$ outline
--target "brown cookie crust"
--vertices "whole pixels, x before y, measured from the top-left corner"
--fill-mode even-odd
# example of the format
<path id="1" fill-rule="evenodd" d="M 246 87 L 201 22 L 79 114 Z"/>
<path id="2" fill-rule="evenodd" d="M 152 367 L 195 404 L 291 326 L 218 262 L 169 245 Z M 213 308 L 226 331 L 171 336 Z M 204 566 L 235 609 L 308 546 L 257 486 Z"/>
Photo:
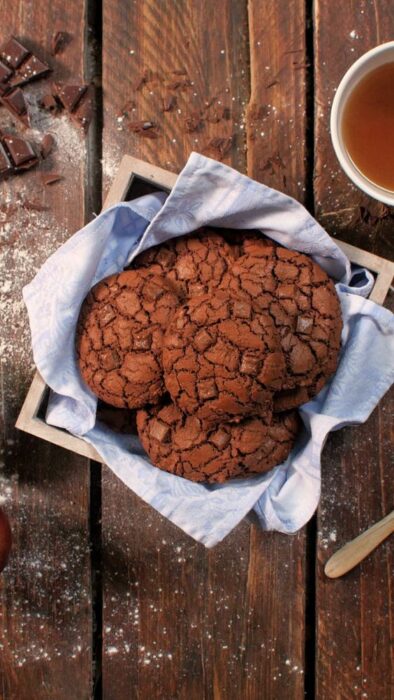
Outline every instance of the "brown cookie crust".
<path id="1" fill-rule="evenodd" d="M 286 372 L 283 385 L 284 395 L 276 397 L 276 403 L 281 405 L 281 410 L 286 410 L 302 403 L 319 391 L 337 367 L 338 356 L 342 326 L 340 303 L 333 283 L 325 272 L 310 258 L 298 252 L 281 247 L 269 239 L 253 237 L 243 240 L 243 253 L 224 277 L 221 286 L 229 292 L 247 298 L 260 309 L 270 314 L 278 331 L 286 363 Z"/>
<path id="2" fill-rule="evenodd" d="M 296 411 L 275 416 L 271 425 L 267 424 L 262 417 L 251 417 L 243 419 L 240 423 L 223 423 L 218 426 L 207 427 L 196 415 L 186 415 L 172 403 L 168 405 L 142 409 L 137 412 L 137 429 L 142 444 L 153 464 L 163 470 L 196 482 L 223 483 L 229 479 L 245 477 L 266 472 L 285 460 L 293 446 L 300 424 Z"/>
<path id="3" fill-rule="evenodd" d="M 272 408 L 272 397 L 274 390 L 282 387 L 285 364 L 274 322 L 269 315 L 256 309 L 247 298 L 232 297 L 224 292 L 218 291 L 214 294 L 203 295 L 191 299 L 175 313 L 164 337 L 163 346 L 163 363 L 165 384 L 175 404 L 185 413 L 194 414 L 201 419 L 212 423 L 231 420 L 240 420 L 250 414 L 264 414 L 269 418 Z"/>
<path id="4" fill-rule="evenodd" d="M 144 251 L 134 259 L 130 266 L 134 269 L 150 269 L 152 265 L 159 267 L 163 275 L 169 279 L 176 289 L 180 297 L 185 299 L 206 293 L 220 286 L 226 272 L 230 269 L 235 256 L 230 245 L 217 233 L 209 229 L 203 229 L 199 232 L 176 238 Z"/>
<path id="5" fill-rule="evenodd" d="M 103 401 L 115 407 L 139 408 L 147 403 L 155 403 L 160 399 L 164 390 L 161 355 L 163 332 L 168 325 L 179 302 L 177 295 L 169 282 L 159 275 L 152 274 L 152 269 L 127 271 L 106 278 L 93 287 L 82 306 L 77 328 L 76 343 L 78 361 L 82 377 L 91 390 Z"/>

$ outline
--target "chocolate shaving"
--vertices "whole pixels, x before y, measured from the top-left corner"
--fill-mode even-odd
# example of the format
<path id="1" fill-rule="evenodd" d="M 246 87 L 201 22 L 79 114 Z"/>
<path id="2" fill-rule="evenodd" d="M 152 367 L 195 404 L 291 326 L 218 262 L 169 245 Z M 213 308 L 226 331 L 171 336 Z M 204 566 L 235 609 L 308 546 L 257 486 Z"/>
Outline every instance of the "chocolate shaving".
<path id="1" fill-rule="evenodd" d="M 134 90 L 137 91 L 141 90 L 142 87 L 146 84 L 152 80 L 152 73 L 149 69 L 145 69 L 140 77 L 136 82 L 134 86 Z"/>
<path id="2" fill-rule="evenodd" d="M 177 99 L 175 95 L 171 95 L 163 100 L 163 112 L 168 112 L 173 111 L 177 104 Z"/>
<path id="3" fill-rule="evenodd" d="M 46 159 L 51 152 L 54 146 L 55 142 L 55 141 L 54 137 L 50 134 L 45 134 L 41 143 L 40 148 L 40 152 L 43 159 Z"/>
<path id="4" fill-rule="evenodd" d="M 199 112 L 194 112 L 185 119 L 185 131 L 189 133 L 191 133 L 199 130 L 203 123 L 201 115 Z"/>
<path id="5" fill-rule="evenodd" d="M 166 87 L 171 90 L 182 90 L 192 86 L 192 82 L 188 79 L 185 79 L 181 80 L 176 80 L 168 82 L 167 81 Z"/>
<path id="6" fill-rule="evenodd" d="M 46 173 L 41 173 L 41 179 L 44 185 L 48 186 L 58 182 L 64 178 L 58 173 L 52 172 L 48 172 Z"/>
<path id="7" fill-rule="evenodd" d="M 208 142 L 207 147 L 203 150 L 209 151 L 213 151 L 221 158 L 225 157 L 228 154 L 232 147 L 234 139 L 234 135 L 228 137 L 214 137 Z"/>
<path id="8" fill-rule="evenodd" d="M 68 32 L 62 31 L 58 31 L 53 35 L 51 43 L 51 55 L 54 56 L 63 52 L 66 47 L 71 41 L 72 37 Z"/>
<path id="9" fill-rule="evenodd" d="M 187 75 L 187 70 L 184 68 L 180 68 L 172 71 L 172 74 L 181 76 L 186 75 Z"/>

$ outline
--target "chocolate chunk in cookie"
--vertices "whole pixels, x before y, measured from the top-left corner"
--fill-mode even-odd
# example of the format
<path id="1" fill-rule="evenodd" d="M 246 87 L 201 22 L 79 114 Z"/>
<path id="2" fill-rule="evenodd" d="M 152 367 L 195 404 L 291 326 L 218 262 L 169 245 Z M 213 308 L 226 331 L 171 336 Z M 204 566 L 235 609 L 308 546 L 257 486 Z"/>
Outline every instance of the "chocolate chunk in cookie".
<path id="1" fill-rule="evenodd" d="M 271 414 L 273 391 L 282 388 L 285 363 L 274 321 L 268 313 L 260 311 L 251 304 L 248 298 L 236 298 L 219 291 L 215 293 L 192 298 L 175 313 L 164 337 L 163 352 L 163 364 L 166 387 L 176 405 L 185 413 L 192 414 L 210 423 L 231 420 L 240 420 L 247 415 L 264 412 L 267 417 Z"/>
<path id="2" fill-rule="evenodd" d="M 299 420 L 295 412 L 275 416 L 270 425 L 262 417 L 251 417 L 243 419 L 240 423 L 222 423 L 218 426 L 207 427 L 197 416 L 185 414 L 173 404 L 138 410 L 137 415 L 137 429 L 142 444 L 153 464 L 163 470 L 196 482 L 222 483 L 228 480 L 266 472 L 285 460 L 293 446 L 299 427 Z"/>
<path id="3" fill-rule="evenodd" d="M 281 400 L 284 410 L 303 403 L 306 393 L 310 399 L 324 384 L 336 369 L 342 328 L 340 305 L 333 283 L 324 271 L 310 258 L 298 252 L 281 247 L 269 239 L 252 237 L 244 240 L 242 254 L 222 280 L 221 286 L 229 292 L 245 297 L 258 308 L 268 313 L 275 322 L 286 361 L 286 371 L 282 388 L 288 393 L 282 395 Z M 300 388 L 308 388 L 308 392 L 302 392 Z M 289 403 L 284 402 L 287 396 Z"/>
<path id="4" fill-rule="evenodd" d="M 164 391 L 161 358 L 163 332 L 168 325 L 179 302 L 177 295 L 171 285 L 163 277 L 152 275 L 150 270 L 136 270 L 119 273 L 106 278 L 93 287 L 82 306 L 78 323 L 76 342 L 78 361 L 82 377 L 91 390 L 102 400 L 111 405 L 119 407 L 138 408 L 147 403 L 157 402 Z"/>
<path id="5" fill-rule="evenodd" d="M 173 239 L 145 251 L 135 258 L 131 265 L 133 269 L 145 268 L 150 269 L 152 265 L 159 266 L 162 272 L 175 286 L 179 295 L 186 299 L 198 295 L 206 293 L 218 287 L 221 283 L 224 275 L 231 267 L 234 257 L 232 249 L 222 236 L 208 229 L 202 229 L 200 233 L 195 233 L 189 236 L 184 236 Z"/>

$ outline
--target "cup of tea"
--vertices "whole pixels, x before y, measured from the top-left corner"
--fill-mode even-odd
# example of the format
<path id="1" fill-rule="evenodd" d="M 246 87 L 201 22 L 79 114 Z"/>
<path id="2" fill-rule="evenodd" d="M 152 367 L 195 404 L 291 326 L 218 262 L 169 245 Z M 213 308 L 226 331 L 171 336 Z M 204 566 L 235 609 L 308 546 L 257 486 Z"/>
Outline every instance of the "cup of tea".
<path id="1" fill-rule="evenodd" d="M 355 185 L 372 197 L 394 207 L 394 41 L 377 46 L 364 54 L 351 66 L 342 79 L 336 92 L 332 107 L 330 125 L 333 146 L 342 168 Z"/>

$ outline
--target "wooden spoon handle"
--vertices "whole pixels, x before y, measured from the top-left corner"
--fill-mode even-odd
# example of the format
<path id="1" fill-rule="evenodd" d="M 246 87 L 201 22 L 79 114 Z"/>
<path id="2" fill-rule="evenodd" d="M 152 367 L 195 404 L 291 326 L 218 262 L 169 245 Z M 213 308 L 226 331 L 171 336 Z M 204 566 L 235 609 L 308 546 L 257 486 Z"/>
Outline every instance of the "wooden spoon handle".
<path id="1" fill-rule="evenodd" d="M 331 578 L 336 578 L 346 573 L 356 566 L 361 561 L 388 536 L 394 532 L 394 510 L 391 513 L 358 536 L 335 553 L 327 562 L 324 570 L 326 575 Z"/>

